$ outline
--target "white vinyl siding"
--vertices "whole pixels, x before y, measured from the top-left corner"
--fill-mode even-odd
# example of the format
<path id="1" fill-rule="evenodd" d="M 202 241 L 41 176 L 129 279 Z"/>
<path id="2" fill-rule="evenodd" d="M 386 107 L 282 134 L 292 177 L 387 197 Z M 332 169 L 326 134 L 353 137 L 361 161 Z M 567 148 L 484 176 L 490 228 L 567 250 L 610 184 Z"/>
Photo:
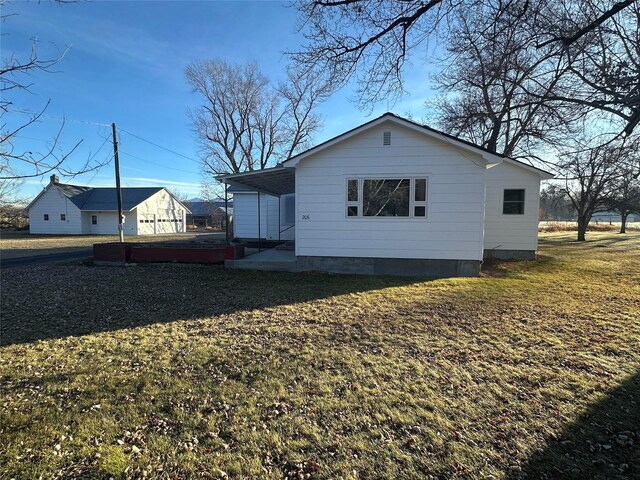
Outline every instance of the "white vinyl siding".
<path id="1" fill-rule="evenodd" d="M 81 212 L 77 206 L 70 200 L 54 185 L 49 187 L 31 207 L 29 210 L 29 223 L 30 233 L 37 234 L 82 234 L 81 216 Z M 61 215 L 65 215 L 65 220 L 61 220 Z M 44 220 L 45 214 L 48 215 L 48 220 Z"/>
<path id="2" fill-rule="evenodd" d="M 487 193 L 485 219 L 485 234 L 484 245 L 487 250 L 495 249 L 500 250 L 526 250 L 533 251 L 537 249 L 540 180 L 538 175 L 511 164 L 505 162 L 487 170 Z M 524 214 L 503 214 L 505 189 L 525 189 L 524 206 Z"/>
<path id="3" fill-rule="evenodd" d="M 164 234 L 181 233 L 186 232 L 186 211 L 182 205 L 167 191 L 163 189 L 153 195 L 139 205 L 132 211 L 128 213 L 125 222 L 125 226 L 131 227 L 135 226 L 137 233 L 141 235 Z M 146 222 L 140 223 L 141 218 Z M 133 217 L 130 222 L 129 216 Z"/>
<path id="4" fill-rule="evenodd" d="M 83 223 L 83 234 L 100 235 L 119 235 L 118 224 L 118 216 L 117 212 L 111 211 L 82 211 Z M 136 217 L 134 212 L 124 212 L 125 216 L 124 231 L 124 235 L 137 235 L 137 226 L 135 222 Z M 93 225 L 93 218 L 95 215 L 97 223 Z"/>
<path id="5" fill-rule="evenodd" d="M 444 142 L 437 141 L 406 128 L 395 125 L 382 124 L 345 140 L 302 160 L 296 167 L 296 255 L 301 256 L 318 256 L 478 260 L 482 259 L 485 174 L 484 161 L 478 156 L 460 150 Z M 428 178 L 427 198 L 424 204 L 428 206 L 427 218 L 397 217 L 347 217 L 345 208 L 352 203 L 347 201 L 347 180 L 352 178 Z M 383 146 L 381 140 L 385 131 L 391 131 L 392 145 Z"/>
<path id="6" fill-rule="evenodd" d="M 270 240 L 293 240 L 295 232 L 293 227 L 281 232 L 289 226 L 286 222 L 287 210 L 287 201 L 290 208 L 295 208 L 295 199 L 291 200 L 294 195 L 283 195 L 280 200 L 275 196 L 260 193 L 260 215 L 258 215 L 258 194 L 254 192 L 235 192 L 233 198 L 234 205 L 233 232 L 234 236 L 241 238 L 254 239 L 260 238 Z M 260 218 L 260 230 L 258 230 L 258 218 Z M 295 213 L 291 219 L 295 220 Z"/>

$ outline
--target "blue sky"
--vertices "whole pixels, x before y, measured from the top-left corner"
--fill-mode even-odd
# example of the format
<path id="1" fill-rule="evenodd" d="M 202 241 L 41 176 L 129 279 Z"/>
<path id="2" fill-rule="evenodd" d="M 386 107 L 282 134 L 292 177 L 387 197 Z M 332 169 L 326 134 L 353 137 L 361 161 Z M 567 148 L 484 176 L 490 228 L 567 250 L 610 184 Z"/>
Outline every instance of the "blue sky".
<path id="1" fill-rule="evenodd" d="M 67 119 L 59 142 L 66 150 L 83 140 L 70 160 L 69 167 L 78 166 L 91 156 L 97 161 L 109 160 L 112 152 L 110 123 L 115 122 L 120 130 L 120 161 L 123 186 L 161 185 L 190 197 L 198 196 L 202 181 L 196 144 L 186 112 L 199 104 L 197 97 L 191 93 L 184 77 L 184 68 L 195 59 L 220 58 L 239 63 L 255 60 L 266 75 L 275 81 L 282 76 L 288 60 L 284 52 L 300 49 L 305 39 L 296 30 L 297 11 L 280 2 L 240 2 L 102 1 L 62 5 L 44 2 L 20 2 L 4 4 L 5 13 L 14 14 L 2 26 L 2 57 L 13 52 L 18 59 L 28 57 L 32 38 L 37 38 L 38 57 L 53 58 L 68 49 L 62 61 L 54 67 L 55 73 L 36 73 L 29 80 L 32 84 L 31 92 L 14 95 L 15 107 L 27 111 L 40 111 L 50 98 L 51 103 L 40 123 L 24 131 L 14 143 L 17 150 L 43 151 L 61 126 L 61 117 Z M 315 142 L 321 142 L 390 109 L 399 114 L 412 114 L 418 118 L 425 113 L 424 102 L 432 96 L 426 67 L 416 64 L 405 80 L 410 93 L 394 105 L 376 104 L 371 112 L 359 110 L 353 99 L 353 88 L 346 87 L 327 100 L 318 110 L 324 121 L 324 128 L 315 135 Z M 62 181 L 97 186 L 114 185 L 113 163 L 100 170 Z M 22 194 L 27 197 L 35 196 L 48 182 L 48 177 L 26 180 Z M 176 155 L 136 138 L 142 138 L 181 154 Z M 20 116 L 14 113 L 7 123 L 19 122 Z"/>

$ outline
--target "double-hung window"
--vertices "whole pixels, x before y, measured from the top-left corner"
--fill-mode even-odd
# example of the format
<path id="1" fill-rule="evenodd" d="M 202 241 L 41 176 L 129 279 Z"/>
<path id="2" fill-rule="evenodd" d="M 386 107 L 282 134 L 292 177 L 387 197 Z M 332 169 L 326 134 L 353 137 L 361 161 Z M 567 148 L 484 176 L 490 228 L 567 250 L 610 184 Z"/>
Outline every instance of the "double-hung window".
<path id="1" fill-rule="evenodd" d="M 406 217 L 425 218 L 427 214 L 427 177 L 421 178 L 348 178 L 346 188 L 346 216 L 351 217 Z"/>

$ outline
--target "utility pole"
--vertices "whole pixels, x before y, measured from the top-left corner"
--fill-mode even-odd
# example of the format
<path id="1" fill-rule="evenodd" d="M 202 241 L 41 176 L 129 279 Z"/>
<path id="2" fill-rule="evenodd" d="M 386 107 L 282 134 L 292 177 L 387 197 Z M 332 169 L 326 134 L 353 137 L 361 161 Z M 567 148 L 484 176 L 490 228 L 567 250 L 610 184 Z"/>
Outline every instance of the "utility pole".
<path id="1" fill-rule="evenodd" d="M 115 175 L 116 177 L 116 189 L 118 212 L 118 221 L 119 239 L 120 243 L 124 243 L 124 233 L 123 228 L 124 218 L 122 210 L 122 196 L 120 180 L 119 162 L 118 153 L 118 146 L 116 136 L 116 124 L 112 123 L 113 146 L 114 150 Z"/>

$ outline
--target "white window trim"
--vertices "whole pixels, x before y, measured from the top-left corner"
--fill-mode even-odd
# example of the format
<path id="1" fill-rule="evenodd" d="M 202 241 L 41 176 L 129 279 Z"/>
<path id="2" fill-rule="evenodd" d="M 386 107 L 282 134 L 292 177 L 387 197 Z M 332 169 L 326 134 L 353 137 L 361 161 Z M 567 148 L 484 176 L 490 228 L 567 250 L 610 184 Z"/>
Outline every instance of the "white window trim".
<path id="1" fill-rule="evenodd" d="M 350 175 L 345 177 L 344 188 L 344 202 L 345 206 L 344 211 L 345 218 L 351 220 L 364 220 L 375 219 L 375 221 L 392 221 L 411 220 L 415 219 L 425 221 L 429 218 L 430 191 L 429 182 L 429 175 L 408 175 L 396 176 L 386 175 L 354 176 Z M 363 208 L 364 180 L 404 180 L 406 179 L 410 180 L 410 188 L 409 193 L 410 197 L 409 208 L 409 216 L 363 216 Z M 415 200 L 415 179 L 426 179 L 426 200 L 417 202 Z M 358 180 L 358 202 L 348 201 L 348 184 L 349 180 Z M 415 216 L 415 206 L 425 206 L 425 216 Z M 358 216 L 348 216 L 348 207 L 351 206 L 358 206 Z"/>
<path id="2" fill-rule="evenodd" d="M 527 198 L 527 188 L 524 186 L 510 186 L 501 188 L 499 210 L 501 217 L 514 218 L 520 218 L 527 215 L 527 207 L 528 203 Z M 508 214 L 504 213 L 504 198 L 505 190 L 524 190 L 524 205 L 522 214 Z"/>

